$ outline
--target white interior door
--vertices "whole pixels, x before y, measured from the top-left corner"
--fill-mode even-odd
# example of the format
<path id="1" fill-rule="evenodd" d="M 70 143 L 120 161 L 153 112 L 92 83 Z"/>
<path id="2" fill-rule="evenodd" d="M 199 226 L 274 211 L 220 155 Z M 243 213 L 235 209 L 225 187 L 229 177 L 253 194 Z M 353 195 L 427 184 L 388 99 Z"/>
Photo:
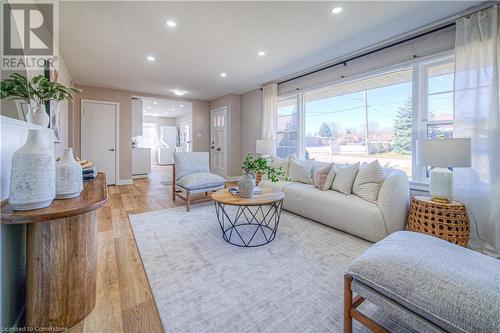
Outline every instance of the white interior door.
<path id="1" fill-rule="evenodd" d="M 225 177 L 227 175 L 226 168 L 227 164 L 226 143 L 227 112 L 227 111 L 226 107 L 214 110 L 211 111 L 211 144 L 210 148 L 211 154 L 211 172 Z"/>
<path id="2" fill-rule="evenodd" d="M 190 152 L 192 151 L 191 146 L 191 122 L 189 121 L 187 122 L 181 123 L 179 131 L 179 138 L 180 146 L 184 148 L 186 152 Z"/>
<path id="3" fill-rule="evenodd" d="M 93 162 L 98 172 L 105 172 L 108 185 L 116 184 L 117 148 L 116 134 L 117 130 L 116 125 L 117 121 L 117 105 L 103 102 L 82 101 L 82 123 L 81 127 L 82 159 L 89 160 Z"/>

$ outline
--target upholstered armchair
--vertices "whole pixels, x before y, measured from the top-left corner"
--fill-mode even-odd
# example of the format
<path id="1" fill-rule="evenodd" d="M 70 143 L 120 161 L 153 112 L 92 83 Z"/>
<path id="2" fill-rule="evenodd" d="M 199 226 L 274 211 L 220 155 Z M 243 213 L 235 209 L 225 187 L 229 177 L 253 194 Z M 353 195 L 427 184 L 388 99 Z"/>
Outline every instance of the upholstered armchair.
<path id="1" fill-rule="evenodd" d="M 172 197 L 174 201 L 178 197 L 186 202 L 187 211 L 189 211 L 191 203 L 206 201 L 211 200 L 209 192 L 214 192 L 224 188 L 225 179 L 222 177 L 209 172 L 209 152 L 174 152 L 174 166 L 172 184 Z M 193 197 L 191 196 L 197 193 L 203 193 L 205 195 Z"/>

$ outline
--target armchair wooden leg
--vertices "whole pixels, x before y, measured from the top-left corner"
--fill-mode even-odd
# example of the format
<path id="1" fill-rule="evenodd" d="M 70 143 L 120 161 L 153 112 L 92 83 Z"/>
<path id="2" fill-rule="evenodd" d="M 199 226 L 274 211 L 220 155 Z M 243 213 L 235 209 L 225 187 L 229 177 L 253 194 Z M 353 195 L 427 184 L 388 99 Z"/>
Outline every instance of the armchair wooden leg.
<path id="1" fill-rule="evenodd" d="M 353 278 L 348 275 L 344 275 L 344 333 L 352 333 L 352 317 L 351 313 L 352 305 L 352 292 L 351 285 L 352 279 Z"/>
<path id="2" fill-rule="evenodd" d="M 186 194 L 186 201 L 187 211 L 190 211 L 190 199 L 191 199 L 190 195 L 190 191 L 187 191 Z"/>

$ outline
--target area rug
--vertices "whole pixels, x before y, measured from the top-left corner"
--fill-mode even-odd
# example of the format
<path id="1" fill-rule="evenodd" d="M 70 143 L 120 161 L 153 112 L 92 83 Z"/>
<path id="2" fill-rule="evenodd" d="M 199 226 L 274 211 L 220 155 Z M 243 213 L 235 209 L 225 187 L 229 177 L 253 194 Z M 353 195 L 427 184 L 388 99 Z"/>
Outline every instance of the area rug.
<path id="1" fill-rule="evenodd" d="M 254 248 L 242 248 L 229 244 L 223 240 L 213 204 L 193 205 L 190 213 L 183 207 L 168 209 L 129 216 L 139 250 L 160 316 L 166 332 L 341 332 L 343 313 L 343 271 L 354 259 L 372 245 L 367 241 L 283 211 L 276 239 L 265 246 Z M 379 322 L 393 331 L 402 331 L 388 318 L 379 318 Z M 354 330 L 360 332 L 368 332 L 355 321 Z M 376 315 L 376 309 L 366 309 Z"/>

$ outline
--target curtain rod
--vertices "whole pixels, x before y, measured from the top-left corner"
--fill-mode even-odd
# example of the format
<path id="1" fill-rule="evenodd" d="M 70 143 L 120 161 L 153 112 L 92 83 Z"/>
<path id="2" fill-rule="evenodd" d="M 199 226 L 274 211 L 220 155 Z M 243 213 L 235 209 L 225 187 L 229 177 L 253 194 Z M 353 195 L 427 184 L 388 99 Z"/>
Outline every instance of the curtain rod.
<path id="1" fill-rule="evenodd" d="M 312 74 L 341 65 L 345 66 L 348 62 L 373 54 L 385 50 L 421 37 L 455 26 L 455 22 L 453 22 L 433 29 L 410 37 L 391 43 L 381 47 L 368 51 L 335 63 L 324 66 L 290 78 L 277 82 L 278 85 L 298 79 Z"/>

